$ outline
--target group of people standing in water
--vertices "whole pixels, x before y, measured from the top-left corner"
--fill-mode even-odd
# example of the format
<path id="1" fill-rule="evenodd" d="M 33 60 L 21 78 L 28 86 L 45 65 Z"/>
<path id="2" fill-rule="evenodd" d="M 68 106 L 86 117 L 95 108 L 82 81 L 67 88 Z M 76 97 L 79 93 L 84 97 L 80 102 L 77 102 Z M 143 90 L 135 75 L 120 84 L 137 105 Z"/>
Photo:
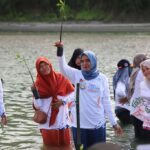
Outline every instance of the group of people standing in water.
<path id="1" fill-rule="evenodd" d="M 39 57 L 36 61 L 36 68 L 37 74 L 35 83 L 32 88 L 34 98 L 33 103 L 33 108 L 37 110 L 39 109 L 47 114 L 47 122 L 40 124 L 39 122 L 38 126 L 40 130 L 45 148 L 51 148 L 58 147 L 72 149 L 71 135 L 72 135 L 75 147 L 77 148 L 77 127 L 75 97 L 77 83 L 81 84 L 80 85 L 79 93 L 80 92 L 79 100 L 80 110 L 80 128 L 81 142 L 83 145 L 83 149 L 86 150 L 93 145 L 100 142 L 106 142 L 106 116 L 107 116 L 117 136 L 123 135 L 123 131 L 117 122 L 111 106 L 109 86 L 107 77 L 97 70 L 97 59 L 95 54 L 91 51 L 84 51 L 80 48 L 75 50 L 68 64 L 65 59 L 64 51 L 62 42 L 56 42 L 58 63 L 61 73 L 56 72 L 52 66 L 51 62 L 45 57 Z M 150 65 L 150 58 L 149 60 L 145 54 L 137 54 L 134 58 L 132 67 L 128 60 L 124 59 L 120 60 L 117 65 L 118 69 L 113 78 L 113 84 L 115 104 L 115 113 L 121 122 L 125 124 L 133 123 L 135 130 L 135 137 L 150 137 Z M 6 118 L 4 106 L 0 109 L 2 120 L 4 120 L 3 114 L 5 117 L 5 121 L 1 121 L 6 125 Z M 2 96 L 0 99 L 2 103 Z M 38 97 L 35 93 L 38 93 Z"/>
<path id="2" fill-rule="evenodd" d="M 125 59 L 120 60 L 117 65 L 118 69 L 116 73 L 113 78 L 113 82 L 114 96 L 116 106 L 115 107 L 115 111 L 116 115 L 123 124 L 128 124 L 132 123 L 134 127 L 135 134 L 135 138 L 136 137 L 140 139 L 146 139 L 150 138 L 150 60 L 147 55 L 143 54 L 138 54 L 134 57 L 133 61 L 133 65 L 131 68 L 131 65 L 129 61 Z"/>

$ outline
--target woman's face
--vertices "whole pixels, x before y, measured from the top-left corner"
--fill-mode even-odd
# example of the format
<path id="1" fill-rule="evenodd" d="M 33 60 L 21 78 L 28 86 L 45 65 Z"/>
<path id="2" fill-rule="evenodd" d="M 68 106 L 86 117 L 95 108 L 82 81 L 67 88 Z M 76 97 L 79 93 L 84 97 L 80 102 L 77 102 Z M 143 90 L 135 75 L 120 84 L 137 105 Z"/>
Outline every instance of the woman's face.
<path id="1" fill-rule="evenodd" d="M 142 66 L 142 70 L 143 74 L 144 75 L 146 79 L 150 80 L 150 68 L 146 67 L 147 66 Z"/>
<path id="2" fill-rule="evenodd" d="M 90 71 L 91 67 L 91 63 L 89 59 L 86 55 L 83 55 L 81 58 L 81 67 L 83 71 Z"/>
<path id="3" fill-rule="evenodd" d="M 81 64 L 81 58 L 82 57 L 78 56 L 75 61 L 75 64 L 78 66 L 82 65 Z"/>
<path id="4" fill-rule="evenodd" d="M 42 75 L 46 75 L 50 74 L 50 70 L 51 72 L 49 65 L 47 63 L 43 62 L 41 62 L 40 65 L 40 72 Z"/>

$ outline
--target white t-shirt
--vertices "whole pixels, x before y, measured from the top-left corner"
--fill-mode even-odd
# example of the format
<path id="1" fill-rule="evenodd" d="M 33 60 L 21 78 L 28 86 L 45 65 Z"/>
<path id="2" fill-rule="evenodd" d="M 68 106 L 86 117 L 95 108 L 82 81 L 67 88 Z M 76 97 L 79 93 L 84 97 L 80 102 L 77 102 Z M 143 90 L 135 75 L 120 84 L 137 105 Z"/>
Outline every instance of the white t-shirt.
<path id="1" fill-rule="evenodd" d="M 54 124 L 50 126 L 49 125 L 50 118 L 51 114 L 51 109 L 50 104 L 51 106 L 52 98 L 53 97 L 43 99 L 39 99 L 35 100 L 34 98 L 34 106 L 39 109 L 45 112 L 46 113 L 48 112 L 48 115 L 47 122 L 43 124 L 38 124 L 39 129 L 61 129 L 66 128 L 71 126 L 71 122 L 68 111 L 68 107 L 67 103 L 71 100 L 74 99 L 74 92 L 71 93 L 66 96 L 57 96 L 57 98 L 62 100 L 66 102 L 66 105 L 63 105 L 59 107 L 59 112 L 58 112 L 56 120 Z M 48 108 L 50 107 L 50 109 Z M 47 111 L 49 110 L 49 112 Z"/>
<path id="2" fill-rule="evenodd" d="M 80 105 L 80 128 L 88 129 L 92 129 L 99 128 L 105 124 L 105 113 L 107 114 L 112 126 L 116 124 L 116 122 L 115 118 L 111 109 L 110 99 L 108 82 L 106 77 L 104 76 L 106 75 L 101 74 L 97 77 L 91 80 L 85 80 L 83 75 L 81 71 L 73 68 L 67 65 L 65 60 L 64 56 L 62 57 L 58 57 L 59 61 L 59 64 L 61 72 L 66 75 L 71 82 L 76 86 L 76 83 L 80 83 L 80 97 L 79 95 L 80 102 L 79 107 Z M 76 118 L 76 107 L 75 105 L 72 109 L 72 125 L 73 127 L 77 127 Z"/>
<path id="3" fill-rule="evenodd" d="M 5 113 L 5 109 L 3 99 L 3 89 L 1 79 L 0 82 L 0 116 L 4 115 L 2 114 Z"/>
<path id="4" fill-rule="evenodd" d="M 115 106 L 118 107 L 124 108 L 128 110 L 130 110 L 130 104 L 128 103 L 124 104 L 120 104 L 119 100 L 122 98 L 126 97 L 127 96 L 126 93 L 126 88 L 125 84 L 119 81 L 117 84 L 115 92 Z"/>

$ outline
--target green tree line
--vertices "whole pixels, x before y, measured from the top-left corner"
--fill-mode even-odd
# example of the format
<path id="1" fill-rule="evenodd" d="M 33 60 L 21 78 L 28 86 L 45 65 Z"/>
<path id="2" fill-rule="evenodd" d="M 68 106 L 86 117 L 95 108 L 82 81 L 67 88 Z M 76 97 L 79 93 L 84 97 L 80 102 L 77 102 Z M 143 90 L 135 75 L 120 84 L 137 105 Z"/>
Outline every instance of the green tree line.
<path id="1" fill-rule="evenodd" d="M 142 19 L 148 21 L 150 20 L 149 14 L 150 10 L 150 0 L 65 0 L 66 8 L 66 15 L 68 20 L 101 20 L 105 21 L 118 20 L 124 20 L 124 18 L 127 20 L 137 19 L 142 21 Z M 29 20 L 42 20 L 42 18 L 46 20 L 55 20 L 59 19 L 59 11 L 56 5 L 59 1 L 60 0 L 0 0 L 0 20 L 16 20 L 20 18 L 20 20 Z"/>

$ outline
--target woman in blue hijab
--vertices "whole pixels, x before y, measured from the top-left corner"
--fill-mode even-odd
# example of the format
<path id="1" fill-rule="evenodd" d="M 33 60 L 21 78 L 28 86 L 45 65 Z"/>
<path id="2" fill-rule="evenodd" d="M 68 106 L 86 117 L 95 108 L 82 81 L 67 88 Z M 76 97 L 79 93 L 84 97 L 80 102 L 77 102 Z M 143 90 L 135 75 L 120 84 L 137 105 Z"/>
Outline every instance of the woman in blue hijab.
<path id="1" fill-rule="evenodd" d="M 115 106 L 115 111 L 116 115 L 123 124 L 127 124 L 131 123 L 129 107 L 129 103 L 123 104 L 120 103 L 120 100 L 127 97 L 129 86 L 129 80 L 131 73 L 132 70 L 130 66 L 131 66 L 129 61 L 125 59 L 123 59 L 119 61 L 117 65 L 118 68 L 117 71 L 113 77 L 113 88 L 114 92 Z"/>
<path id="2" fill-rule="evenodd" d="M 83 54 L 82 52 L 81 59 L 82 57 L 81 62 L 82 65 L 81 66 L 82 73 L 84 77 L 86 80 L 90 80 L 96 78 L 99 74 L 98 70 L 97 69 L 97 59 L 95 55 L 92 51 L 85 51 Z"/>
<path id="3" fill-rule="evenodd" d="M 91 51 L 86 51 L 81 54 L 81 70 L 76 69 L 71 67 L 66 64 L 65 58 L 63 54 L 63 47 L 60 42 L 56 43 L 57 49 L 57 53 L 59 64 L 60 69 L 72 83 L 76 86 L 77 82 L 81 85 L 79 90 L 80 94 L 80 99 L 79 103 L 80 107 L 80 132 L 81 144 L 82 142 L 84 148 L 82 149 L 86 150 L 92 145 L 99 142 L 105 142 L 106 140 L 106 129 L 105 122 L 106 124 L 105 115 L 107 115 L 112 126 L 113 127 L 116 134 L 122 134 L 122 130 L 116 121 L 111 108 L 109 89 L 108 81 L 106 76 L 98 71 L 97 68 L 97 59 L 95 54 Z M 77 141 L 79 137 L 77 137 L 78 129 L 76 115 L 76 107 L 75 105 L 72 109 L 72 126 L 73 138 L 75 145 L 76 149 L 77 147 Z"/>

